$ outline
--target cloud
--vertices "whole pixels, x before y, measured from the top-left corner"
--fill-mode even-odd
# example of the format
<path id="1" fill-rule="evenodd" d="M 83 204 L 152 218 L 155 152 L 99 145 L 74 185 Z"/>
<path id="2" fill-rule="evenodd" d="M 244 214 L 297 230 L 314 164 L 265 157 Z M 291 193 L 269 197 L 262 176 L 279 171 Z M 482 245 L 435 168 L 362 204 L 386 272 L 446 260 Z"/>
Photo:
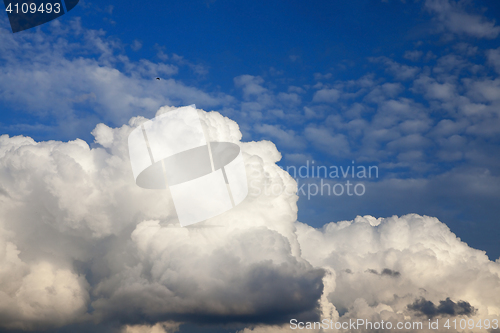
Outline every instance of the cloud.
<path id="1" fill-rule="evenodd" d="M 241 112 L 234 113 L 234 118 L 243 123 L 254 122 L 256 121 L 265 122 L 270 126 L 277 126 L 273 122 L 277 121 L 289 123 L 300 122 L 301 120 L 300 105 L 303 103 L 300 94 L 306 93 L 304 89 L 294 86 L 290 86 L 287 92 L 274 92 L 275 87 L 272 83 L 266 82 L 261 76 L 246 75 L 237 76 L 233 79 L 235 87 L 242 92 Z"/>
<path id="2" fill-rule="evenodd" d="M 201 106 L 212 107 L 232 104 L 233 97 L 219 93 L 208 93 L 187 85 L 173 78 L 179 71 L 181 65 L 177 62 L 172 63 L 154 62 L 143 59 L 132 61 L 123 52 L 124 47 L 120 41 L 106 36 L 104 32 L 82 28 L 79 19 L 74 19 L 67 25 L 62 26 L 57 20 L 49 24 L 50 34 L 39 31 L 14 35 L 7 31 L 3 22 L 0 35 L 0 57 L 2 61 L 0 68 L 0 101 L 19 114 L 27 114 L 44 123 L 49 122 L 58 124 L 51 129 L 54 136 L 75 138 L 75 134 L 81 137 L 88 134 L 98 121 L 103 121 L 115 125 L 124 123 L 135 114 L 151 116 L 163 105 L 184 105 L 196 103 Z M 161 81 L 153 80 L 157 76 L 162 77 Z"/>
<path id="3" fill-rule="evenodd" d="M 498 102 L 500 99 L 499 92 L 500 94 L 500 79 L 497 78 L 493 80 L 489 79 L 477 80 L 473 82 L 470 82 L 469 87 L 469 96 L 470 96 L 481 102 Z"/>
<path id="4" fill-rule="evenodd" d="M 494 21 L 490 21 L 478 14 L 467 13 L 465 9 L 463 9 L 460 2 L 456 2 L 453 0 L 426 0 L 424 5 L 426 9 L 435 14 L 436 18 L 443 28 L 453 33 L 461 35 L 467 35 L 478 38 L 483 38 L 492 39 L 497 37 L 500 32 L 500 27 L 496 25 Z"/>
<path id="5" fill-rule="evenodd" d="M 466 313 L 471 316 L 500 315 L 500 305 L 496 296 L 500 292 L 499 263 L 489 261 L 485 253 L 471 248 L 457 238 L 445 225 L 434 218 L 416 215 L 386 218 L 358 217 L 353 221 L 331 222 L 319 230 L 297 221 L 297 184 L 290 175 L 276 165 L 282 156 L 271 141 L 241 142 L 242 135 L 236 123 L 216 112 L 207 113 L 200 110 L 199 114 L 210 140 L 236 142 L 243 151 L 250 189 L 249 197 L 241 204 L 227 213 L 192 228 L 179 228 L 169 191 L 146 190 L 135 186 L 131 172 L 126 142 L 131 129 L 147 119 L 140 117 L 133 117 L 127 125 L 115 128 L 100 124 L 92 131 L 96 141 L 93 149 L 82 140 L 37 142 L 27 137 L 0 137 L 0 180 L 2 188 L 0 215 L 0 291 L 4 296 L 0 302 L 0 325 L 4 328 L 50 328 L 90 321 L 103 324 L 118 323 L 124 332 L 173 332 L 183 324 L 232 324 L 256 332 L 281 327 L 293 317 L 306 321 L 328 320 L 346 320 L 353 318 L 404 320 L 405 316 L 418 318 L 420 299 L 437 304 L 448 298 L 453 301 L 454 316 L 465 315 L 465 305 L 456 300 L 466 300 L 477 312 Z M 323 128 L 307 127 L 306 136 L 342 142 L 342 137 L 330 136 Z M 450 313 L 449 301 L 444 306 L 436 305 L 435 317 Z M 173 107 L 164 107 L 157 114 L 170 111 Z"/>
<path id="6" fill-rule="evenodd" d="M 476 322 L 481 318 L 498 318 L 500 311 L 499 304 L 491 292 L 500 290 L 500 262 L 490 262 L 483 252 L 472 249 L 458 239 L 445 225 L 434 218 L 412 214 L 400 217 L 376 218 L 369 216 L 359 216 L 354 220 L 327 224 L 319 229 L 297 222 L 297 233 L 303 256 L 314 265 L 335 272 L 323 278 L 332 288 L 324 294 L 322 308 L 326 309 L 329 303 L 335 311 L 329 316 L 324 311 L 321 319 L 343 322 L 360 319 L 373 322 L 390 321 L 395 326 L 397 322 L 423 322 L 423 328 L 409 332 L 454 332 L 460 330 L 441 326 L 436 330 L 428 329 L 427 318 L 472 318 Z M 286 323 L 278 327 L 261 325 L 241 332 L 284 332 L 290 330 L 290 324 Z M 379 330 L 350 327 L 345 332 L 375 332 Z M 322 332 L 318 328 L 307 332 Z"/>
<path id="7" fill-rule="evenodd" d="M 370 61 L 376 63 L 383 63 L 386 67 L 386 71 L 392 75 L 398 80 L 405 81 L 414 78 L 415 76 L 420 70 L 418 67 L 414 67 L 398 63 L 384 56 L 373 58 L 374 57 L 369 58 Z"/>
<path id="8" fill-rule="evenodd" d="M 283 130 L 279 125 L 273 125 L 263 124 L 255 126 L 255 131 L 263 135 L 271 138 L 276 139 L 279 144 L 286 147 L 289 147 L 300 150 L 305 147 L 304 139 L 299 136 L 292 130 Z"/>
<path id="9" fill-rule="evenodd" d="M 322 291 L 322 270 L 315 270 L 308 264 L 293 257 L 286 237 L 265 227 L 246 228 L 240 231 L 198 230 L 194 232 L 176 227 L 161 227 L 158 221 L 146 221 L 139 224 L 131 235 L 133 243 L 137 247 L 141 265 L 124 271 L 100 283 L 95 289 L 100 298 L 92 304 L 99 315 L 112 320 L 125 320 L 124 313 L 131 320 L 145 319 L 151 322 L 164 318 L 203 323 L 225 323 L 233 321 L 256 322 L 270 322 L 283 320 L 287 316 L 313 311 Z M 218 240 L 210 239 L 210 235 Z"/>
<path id="10" fill-rule="evenodd" d="M 313 100 L 313 102 L 320 103 L 336 103 L 340 96 L 340 91 L 336 89 L 322 89 L 314 93 Z"/>
<path id="11" fill-rule="evenodd" d="M 327 80 L 331 78 L 332 77 L 332 73 L 320 74 L 322 73 L 314 73 L 314 79 L 317 81 L 323 80 Z"/>
<path id="12" fill-rule="evenodd" d="M 398 277 L 401 275 L 400 272 L 392 270 L 388 268 L 384 268 L 380 274 L 377 270 L 372 269 L 368 269 L 367 272 L 372 273 L 378 275 L 384 275 L 394 277 Z M 353 272 L 349 270 L 351 273 Z"/>
<path id="13" fill-rule="evenodd" d="M 325 128 L 309 126 L 303 131 L 305 136 L 316 148 L 328 153 L 334 156 L 346 156 L 350 150 L 349 143 L 345 135 L 341 134 L 331 134 L 331 132 Z"/>
<path id="14" fill-rule="evenodd" d="M 142 117 L 131 118 L 129 125 L 114 128 L 101 124 L 94 129 L 96 148 L 90 148 L 83 140 L 36 142 L 30 138 L 1 136 L 0 170 L 3 194 L 1 231 L 2 276 L 0 290 L 5 295 L 0 303 L 3 317 L 0 326 L 6 328 L 56 327 L 84 320 L 119 323 L 133 326 L 168 321 L 200 323 L 229 323 L 233 322 L 264 323 L 283 322 L 289 315 L 313 319 L 319 317 L 318 301 L 322 294 L 324 270 L 313 267 L 301 257 L 293 224 L 296 219 L 296 182 L 275 164 L 281 157 L 274 144 L 269 141 L 241 143 L 241 134 L 236 123 L 214 112 L 199 112 L 211 140 L 235 142 L 241 146 L 245 157 L 251 192 L 246 202 L 225 215 L 214 219 L 204 228 L 179 228 L 172 200 L 167 191 L 144 190 L 134 184 L 128 159 L 127 138 L 132 128 L 145 121 Z M 287 190 L 279 193 L 264 191 L 272 186 Z M 161 113 L 173 109 L 168 107 L 157 111 Z"/>
<path id="15" fill-rule="evenodd" d="M 170 58 L 173 62 L 177 64 L 182 66 L 186 66 L 190 68 L 195 75 L 202 76 L 208 74 L 208 69 L 204 66 L 201 64 L 196 64 L 186 59 L 182 56 L 180 56 L 174 53 Z M 160 56 L 161 58 L 161 53 Z"/>
<path id="16" fill-rule="evenodd" d="M 247 75 L 242 75 L 235 78 L 234 79 L 235 86 L 240 88 L 243 90 L 244 98 L 248 99 L 252 96 L 258 96 L 264 94 L 269 91 L 261 85 L 265 82 L 261 77 L 257 76 Z"/>
<path id="17" fill-rule="evenodd" d="M 291 106 L 297 106 L 301 104 L 301 99 L 299 95 L 295 93 L 287 93 L 279 92 L 277 96 L 278 100 L 284 104 L 284 105 Z"/>
<path id="18" fill-rule="evenodd" d="M 142 42 L 136 39 L 137 40 L 134 40 L 130 47 L 133 51 L 137 51 L 141 49 L 143 45 Z"/>
<path id="19" fill-rule="evenodd" d="M 364 100 L 373 103 L 379 103 L 384 101 L 388 98 L 393 98 L 400 94 L 405 88 L 399 83 L 385 83 L 381 85 L 374 87 L 364 98 Z"/>
<path id="20" fill-rule="evenodd" d="M 444 300 L 439 301 L 439 305 L 437 307 L 434 303 L 423 298 L 417 300 L 413 303 L 407 306 L 409 309 L 426 316 L 431 319 L 439 315 L 448 316 L 458 316 L 462 315 L 471 316 L 475 314 L 475 309 L 468 302 L 460 301 L 456 303 L 448 297 Z"/>
<path id="21" fill-rule="evenodd" d="M 471 306 L 477 309 L 477 314 L 499 315 L 500 308 L 490 293 L 491 290 L 500 290 L 500 279 L 497 274 L 500 268 L 500 263 L 489 262 L 484 253 L 470 248 L 453 234 L 446 226 L 434 218 L 415 215 L 407 215 L 402 217 L 376 219 L 370 216 L 358 217 L 354 220 L 327 224 L 320 231 L 301 223 L 297 228 L 303 256 L 315 266 L 329 267 L 336 272 L 336 289 L 327 297 L 338 311 L 344 311 L 347 318 L 362 318 L 370 313 L 374 316 L 379 308 L 392 313 L 396 318 L 398 313 L 409 315 L 407 304 L 419 304 L 421 296 L 434 302 L 450 297 L 452 299 L 467 299 Z M 474 315 L 472 308 L 465 303 L 444 301 L 435 315 L 446 313 L 450 315 Z M 465 276 L 457 277 L 456 271 L 467 272 Z M 367 309 L 358 302 L 369 305 Z M 456 312 L 450 313 L 450 305 Z M 485 286 L 477 281 L 485 281 Z"/>
<path id="22" fill-rule="evenodd" d="M 289 86 L 288 88 L 288 92 L 291 93 L 304 94 L 306 92 L 303 88 L 296 86 Z"/>
<path id="23" fill-rule="evenodd" d="M 1 230 L 0 236 L 0 327 L 14 329 L 31 330 L 36 328 L 40 329 L 50 327 L 54 324 L 60 326 L 81 320 L 85 316 L 87 309 L 86 305 L 89 299 L 88 285 L 84 277 L 76 274 L 66 267 L 58 267 L 48 261 L 42 260 L 35 262 L 25 262 L 19 256 L 21 252 L 12 240 L 15 236 L 11 233 Z"/>
<path id="24" fill-rule="evenodd" d="M 440 83 L 433 79 L 427 76 L 422 75 L 414 81 L 414 89 L 417 91 L 422 92 L 425 97 L 430 100 L 436 99 L 446 101 L 453 99 L 456 96 L 455 91 L 455 86 L 451 83 L 448 82 Z"/>
<path id="25" fill-rule="evenodd" d="M 179 331 L 179 323 L 171 322 L 163 322 L 153 325 L 127 325 L 122 329 L 120 333 L 174 333 Z"/>
<path id="26" fill-rule="evenodd" d="M 496 48 L 498 49 L 492 49 L 487 51 L 486 53 L 488 60 L 489 64 L 491 64 L 495 69 L 497 73 L 500 73 L 500 48 Z"/>
<path id="27" fill-rule="evenodd" d="M 498 315 L 499 304 L 484 290 L 498 291 L 498 263 L 489 261 L 483 253 L 460 243 L 444 224 L 429 217 L 412 215 L 385 219 L 366 217 L 335 223 L 319 229 L 306 227 L 297 221 L 297 184 L 275 164 L 282 157 L 272 142 L 241 142 L 242 132 L 274 140 L 285 149 L 285 160 L 297 163 L 317 159 L 319 150 L 339 159 L 350 157 L 379 162 L 386 179 L 370 185 L 362 204 L 326 201 L 315 213 L 334 221 L 340 210 L 351 219 L 353 212 L 424 213 L 447 217 L 451 228 L 466 224 L 460 231 L 490 230 L 478 246 L 498 247 L 494 239 L 499 184 L 497 175 L 498 82 L 470 59 L 478 49 L 464 44 L 452 46 L 453 53 L 441 57 L 430 68 L 408 66 L 387 58 L 376 58 L 395 79 L 367 74 L 359 79 L 320 86 L 308 104 L 302 96 L 311 86 L 289 86 L 285 92 L 274 92 L 273 84 L 258 76 L 244 75 L 234 78 L 235 87 L 241 90 L 243 103 L 225 94 L 207 92 L 182 83 L 176 77 L 184 66 L 201 75 L 204 70 L 178 56 L 159 53 L 160 62 L 127 59 L 120 51 L 127 46 L 94 30 L 86 31 L 75 20 L 70 27 L 52 25 L 54 39 L 49 35 L 2 35 L 2 74 L 5 79 L 0 99 L 41 116 L 58 117 L 59 129 L 35 125 L 14 125 L 19 131 L 34 130 L 66 131 L 72 137 L 92 128 L 96 143 L 89 145 L 82 140 L 37 142 L 27 137 L 0 136 L 0 282 L 2 327 L 29 329 L 58 327 L 81 322 L 118 323 L 127 332 L 172 331 L 185 322 L 247 325 L 246 331 L 290 331 L 281 324 L 293 316 L 314 320 L 324 318 L 421 319 L 423 301 L 437 319 L 454 309 L 454 316 L 463 316 L 467 304 L 477 310 L 471 318 L 480 318 L 486 313 Z M 241 121 L 239 125 L 217 113 L 200 113 L 212 138 L 238 143 L 244 151 L 252 194 L 246 203 L 204 228 L 184 230 L 177 228 L 175 212 L 168 193 L 142 190 L 133 184 L 125 141 L 130 130 L 146 119 L 135 115 L 152 117 L 160 105 L 190 104 L 194 101 L 207 107 L 226 107 L 227 113 Z M 492 68 L 497 68 L 497 49 L 485 52 Z M 405 54 L 406 60 L 422 59 L 423 54 Z M 78 118 L 90 108 L 96 112 L 84 120 Z M 160 83 L 149 79 L 157 73 L 163 76 Z M 407 236 L 406 228 L 421 235 Z M 78 35 L 86 42 L 74 45 Z M 390 224 L 395 224 L 393 234 L 387 232 Z M 306 147 L 305 141 L 314 149 L 295 151 Z M 448 27 L 445 14 L 441 27 Z M 249 127 L 250 120 L 260 122 Z M 441 302 L 448 304 L 440 311 Z"/>
<path id="28" fill-rule="evenodd" d="M 410 60 L 415 62 L 421 60 L 419 59 L 423 56 L 423 52 L 418 50 L 415 50 L 411 51 L 407 51 L 405 52 L 403 57 L 406 59 Z"/>
<path id="29" fill-rule="evenodd" d="M 243 91 L 243 98 L 244 102 L 242 102 L 241 107 L 244 114 L 258 119 L 263 118 L 266 109 L 273 109 L 278 107 L 277 98 L 271 90 L 263 86 L 264 82 L 263 78 L 259 76 L 245 75 L 240 75 L 233 79 L 235 86 Z M 281 100 L 288 104 L 290 103 L 295 104 L 300 101 L 299 96 L 293 93 L 289 94 L 281 93 Z"/>

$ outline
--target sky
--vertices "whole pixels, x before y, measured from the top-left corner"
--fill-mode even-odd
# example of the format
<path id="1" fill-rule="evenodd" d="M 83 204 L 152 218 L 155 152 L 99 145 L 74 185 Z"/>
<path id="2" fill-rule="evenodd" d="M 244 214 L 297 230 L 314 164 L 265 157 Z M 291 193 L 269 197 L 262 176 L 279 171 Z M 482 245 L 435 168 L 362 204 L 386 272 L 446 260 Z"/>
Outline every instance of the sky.
<path id="1" fill-rule="evenodd" d="M 500 118 L 500 2 L 492 0 L 443 0 L 267 1 L 233 2 L 218 0 L 194 1 L 82 1 L 68 13 L 44 25 L 13 34 L 6 14 L 0 17 L 0 221 L 0 331 L 101 332 L 287 332 L 289 319 L 301 317 L 303 321 L 364 319 L 419 320 L 500 316 L 500 267 Z M 139 188 L 133 183 L 126 138 L 134 127 L 172 108 L 194 104 L 212 140 L 232 142 L 241 146 L 251 190 L 248 198 L 234 209 L 210 221 L 225 228 L 180 229 L 169 194 Z"/>

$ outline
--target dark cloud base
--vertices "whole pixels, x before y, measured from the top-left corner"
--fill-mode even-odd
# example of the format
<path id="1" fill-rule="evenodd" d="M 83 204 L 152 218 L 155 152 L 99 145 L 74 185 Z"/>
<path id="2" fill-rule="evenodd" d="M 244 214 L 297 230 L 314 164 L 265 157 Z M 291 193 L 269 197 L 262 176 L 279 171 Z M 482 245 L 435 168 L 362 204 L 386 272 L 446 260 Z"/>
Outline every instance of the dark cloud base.
<path id="1" fill-rule="evenodd" d="M 377 270 L 372 269 L 368 269 L 367 272 L 378 275 L 389 276 L 394 277 L 398 277 L 401 275 L 400 272 L 393 270 L 392 270 L 388 268 L 384 268 L 380 274 Z"/>
<path id="2" fill-rule="evenodd" d="M 421 298 L 417 300 L 412 304 L 408 305 L 408 309 L 415 311 L 419 316 L 426 316 L 430 319 L 440 315 L 445 316 L 454 316 L 465 315 L 470 316 L 476 314 L 476 309 L 469 303 L 465 301 L 459 301 L 456 303 L 448 297 L 446 300 L 441 300 L 437 306 L 432 302 L 425 299 L 426 298 Z"/>

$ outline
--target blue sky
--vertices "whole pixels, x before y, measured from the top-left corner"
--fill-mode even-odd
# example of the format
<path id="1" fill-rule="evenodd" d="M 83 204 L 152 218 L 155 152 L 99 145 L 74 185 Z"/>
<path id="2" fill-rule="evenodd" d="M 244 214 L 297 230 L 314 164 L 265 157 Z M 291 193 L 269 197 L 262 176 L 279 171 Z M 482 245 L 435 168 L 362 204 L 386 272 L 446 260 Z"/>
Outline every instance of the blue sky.
<path id="1" fill-rule="evenodd" d="M 75 9 L 53 22 L 16 34 L 10 32 L 6 14 L 0 20 L 0 129 L 3 134 L 29 136 L 38 141 L 82 139 L 97 147 L 91 132 L 99 122 L 117 128 L 134 116 L 152 117 L 162 105 L 180 106 L 193 104 L 207 111 L 217 111 L 239 123 L 245 141 L 272 140 L 282 155 L 280 167 L 301 166 L 313 160 L 317 165 L 346 167 L 353 164 L 379 167 L 379 178 L 363 180 L 366 190 L 364 196 L 300 196 L 298 219 L 317 228 L 331 221 L 352 220 L 358 215 L 385 217 L 414 213 L 436 217 L 471 247 L 485 251 L 492 261 L 500 257 L 500 204 L 500 24 L 500 2 L 493 0 L 455 0 L 255 1 L 111 1 L 82 1 Z M 298 180 L 318 184 L 321 179 Z"/>

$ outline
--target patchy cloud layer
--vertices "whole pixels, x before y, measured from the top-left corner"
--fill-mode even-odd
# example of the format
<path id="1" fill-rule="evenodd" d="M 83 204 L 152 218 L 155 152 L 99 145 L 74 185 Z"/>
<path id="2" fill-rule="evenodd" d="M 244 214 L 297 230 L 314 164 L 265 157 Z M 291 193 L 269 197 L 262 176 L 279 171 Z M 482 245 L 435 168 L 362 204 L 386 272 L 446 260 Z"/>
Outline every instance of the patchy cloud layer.
<path id="1" fill-rule="evenodd" d="M 249 181 L 255 189 L 243 203 L 227 213 L 190 228 L 180 228 L 168 191 L 145 190 L 135 186 L 131 171 L 126 142 L 132 128 L 145 121 L 142 117 L 132 118 L 128 124 L 114 129 L 100 123 L 95 129 L 96 147 L 91 149 L 83 140 L 38 142 L 26 137 L 0 136 L 0 182 L 1 186 L 0 225 L 0 324 L 2 328 L 33 329 L 57 327 L 80 322 L 119 323 L 125 332 L 172 331 L 182 323 L 211 324 L 234 323 L 252 326 L 256 331 L 273 329 L 293 318 L 308 321 L 357 318 L 395 320 L 446 315 L 483 317 L 500 315 L 500 264 L 489 261 L 484 252 L 471 249 L 435 218 L 412 215 L 379 219 L 367 216 L 327 225 L 319 230 L 297 221 L 297 183 L 275 163 L 282 157 L 272 142 L 240 142 L 241 134 L 235 122 L 215 112 L 200 111 L 200 116 L 211 140 L 238 143 L 243 150 Z M 278 192 L 264 190 L 274 187 L 285 189 Z M 172 108 L 165 107 L 157 112 L 162 113 Z"/>
<path id="2" fill-rule="evenodd" d="M 2 62 L 0 66 L 0 99 L 19 113 L 27 111 L 31 116 L 39 119 L 43 123 L 49 119 L 54 126 L 25 124 L 23 119 L 8 129 L 22 132 L 27 130 L 42 131 L 51 131 L 53 136 L 74 137 L 74 134 L 87 135 L 80 130 L 90 128 L 100 121 L 121 125 L 134 115 L 139 114 L 151 116 L 163 105 L 195 103 L 202 106 L 211 107 L 231 102 L 233 97 L 223 94 L 210 94 L 191 86 L 186 85 L 174 78 L 177 73 L 187 67 L 196 73 L 196 66 L 175 55 L 168 63 L 164 61 L 154 62 L 144 59 L 133 61 L 123 53 L 125 46 L 120 40 L 107 37 L 104 31 L 86 29 L 82 27 L 80 19 L 76 18 L 64 27 L 58 20 L 48 24 L 49 34 L 40 30 L 35 33 L 11 34 L 5 20 L 0 20 L 0 58 Z M 156 76 L 161 76 L 161 81 L 154 80 Z"/>
<path id="3" fill-rule="evenodd" d="M 479 14 L 470 14 L 465 7 L 464 9 L 463 3 L 468 3 L 464 1 L 444 0 L 425 0 L 425 8 L 436 15 L 436 19 L 439 23 L 441 28 L 456 34 L 463 34 L 479 38 L 485 38 L 492 39 L 497 37 L 500 32 L 500 27 L 496 26 L 494 21 L 489 21 Z"/>

